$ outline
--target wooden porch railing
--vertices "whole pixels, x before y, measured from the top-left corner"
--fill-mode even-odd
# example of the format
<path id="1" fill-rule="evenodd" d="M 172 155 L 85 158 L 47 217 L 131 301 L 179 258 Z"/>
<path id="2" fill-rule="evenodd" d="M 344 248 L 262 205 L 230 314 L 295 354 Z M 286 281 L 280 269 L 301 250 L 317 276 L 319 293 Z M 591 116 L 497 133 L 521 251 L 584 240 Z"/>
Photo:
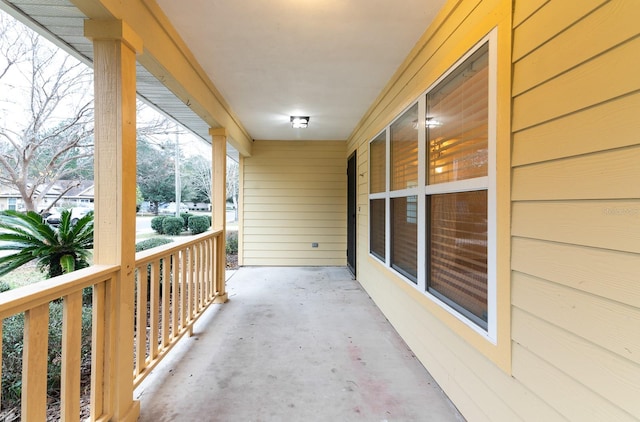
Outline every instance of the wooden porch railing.
<path id="1" fill-rule="evenodd" d="M 111 395 L 107 388 L 116 388 L 108 382 L 110 378 L 108 362 L 108 356 L 115 346 L 114 337 L 115 322 L 112 317 L 113 289 L 119 270 L 119 266 L 94 266 L 71 273 L 0 294 L 0 321 L 24 311 L 24 329 L 22 363 L 21 420 L 46 420 L 47 400 L 49 309 L 50 303 L 61 300 L 63 304 L 63 326 L 61 376 L 61 419 L 67 421 L 78 421 L 80 416 L 81 335 L 83 288 L 93 287 L 92 304 L 91 391 L 91 419 L 108 419 L 110 405 L 104 401 Z M 0 340 L 2 328 L 0 324 Z"/>
<path id="2" fill-rule="evenodd" d="M 109 420 L 113 406 L 112 400 L 118 387 L 111 382 L 110 358 L 118 347 L 130 347 L 136 356 L 132 382 L 136 387 L 186 332 L 191 334 L 194 323 L 209 305 L 226 296 L 224 289 L 224 231 L 216 231 L 194 236 L 188 241 L 143 252 L 136 254 L 136 283 L 135 338 L 127 345 L 115 344 L 117 322 L 114 317 L 115 285 L 119 280 L 120 266 L 94 266 L 65 275 L 6 292 L 0 295 L 0 322 L 11 316 L 24 312 L 24 329 L 22 363 L 21 420 L 45 420 L 47 411 L 47 379 L 49 307 L 52 302 L 63 301 L 61 383 L 61 419 L 65 421 L 79 421 L 81 390 L 81 331 L 83 288 L 92 287 L 91 398 L 91 420 Z M 0 344 L 2 337 L 2 323 L 0 323 Z M 2 366 L 0 353 L 0 376 Z"/>
<path id="3" fill-rule="evenodd" d="M 188 241 L 171 247 L 156 248 L 136 254 L 135 362 L 134 375 L 134 384 L 136 388 L 146 376 L 161 360 L 186 332 L 191 336 L 193 324 L 206 309 L 225 289 L 215 281 L 220 280 L 224 283 L 225 260 L 216 257 L 224 256 L 223 231 L 219 231 L 195 236 Z"/>

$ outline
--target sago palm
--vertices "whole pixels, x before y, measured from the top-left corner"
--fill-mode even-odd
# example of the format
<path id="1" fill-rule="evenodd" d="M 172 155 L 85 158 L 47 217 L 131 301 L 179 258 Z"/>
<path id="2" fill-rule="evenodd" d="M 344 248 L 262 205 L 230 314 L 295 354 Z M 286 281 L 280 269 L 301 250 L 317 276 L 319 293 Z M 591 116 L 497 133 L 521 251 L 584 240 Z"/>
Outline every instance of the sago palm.
<path id="1" fill-rule="evenodd" d="M 71 213 L 68 209 L 62 212 L 59 227 L 55 228 L 44 221 L 41 215 L 32 211 L 25 213 L 10 210 L 0 213 L 0 245 L 0 251 L 4 250 L 17 252 L 0 258 L 0 276 L 4 275 L 17 268 L 27 263 L 35 260 L 40 270 L 47 273 L 49 278 L 89 266 L 89 259 L 93 245 L 93 211 L 87 214 L 72 224 L 71 219 Z"/>

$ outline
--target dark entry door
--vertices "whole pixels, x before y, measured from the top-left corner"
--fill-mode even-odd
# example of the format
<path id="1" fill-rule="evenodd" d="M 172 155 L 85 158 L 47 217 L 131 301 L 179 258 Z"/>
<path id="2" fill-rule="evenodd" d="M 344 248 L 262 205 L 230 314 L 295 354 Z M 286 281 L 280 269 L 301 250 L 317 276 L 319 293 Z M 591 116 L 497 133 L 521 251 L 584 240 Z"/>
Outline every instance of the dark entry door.
<path id="1" fill-rule="evenodd" d="M 347 177 L 348 181 L 347 194 L 347 213 L 348 217 L 347 226 L 347 265 L 355 278 L 356 274 L 356 245 L 357 191 L 357 168 L 356 151 L 348 159 Z"/>

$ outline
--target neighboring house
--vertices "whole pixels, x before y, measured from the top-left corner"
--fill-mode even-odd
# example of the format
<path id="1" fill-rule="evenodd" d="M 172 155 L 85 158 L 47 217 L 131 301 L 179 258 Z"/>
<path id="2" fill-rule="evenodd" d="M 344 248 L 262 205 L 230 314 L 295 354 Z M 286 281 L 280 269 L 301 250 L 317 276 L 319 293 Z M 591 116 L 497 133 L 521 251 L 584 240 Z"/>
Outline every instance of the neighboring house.
<path id="1" fill-rule="evenodd" d="M 7 210 L 19 210 L 24 209 L 20 194 L 14 189 L 4 186 L 0 186 L 0 211 Z"/>
<path id="2" fill-rule="evenodd" d="M 66 193 L 61 199 L 58 203 L 63 203 L 76 206 L 86 206 L 94 203 L 94 185 L 93 181 L 89 180 L 78 181 L 78 186 L 73 188 Z M 60 181 L 59 185 L 64 185 L 69 181 Z"/>
<path id="3" fill-rule="evenodd" d="M 61 180 L 55 185 L 49 191 L 39 206 L 39 209 L 44 209 L 56 200 L 56 205 L 80 206 L 94 203 L 94 185 L 93 181 L 80 181 L 78 186 L 71 189 L 59 198 L 60 194 L 69 181 L 65 180 Z M 24 210 L 25 206 L 18 191 L 14 188 L 6 186 L 0 186 L 0 211 L 5 210 Z"/>
<path id="4" fill-rule="evenodd" d="M 93 18 L 84 29 L 96 50 L 96 115 L 118 116 L 96 125 L 96 150 L 101 164 L 96 172 L 97 206 L 105 210 L 105 236 L 96 235 L 97 264 L 132 268 L 135 220 L 128 208 L 135 200 L 135 159 L 127 148 L 135 143 L 135 110 L 136 52 L 139 67 L 149 69 L 210 124 L 215 168 L 224 169 L 227 140 L 240 154 L 239 257 L 240 265 L 351 265 L 356 277 L 422 363 L 469 421 L 636 421 L 640 419 L 640 83 L 640 2 L 635 0 L 529 0 L 449 0 L 345 141 L 252 141 L 200 68 L 166 17 L 153 1 L 78 0 L 73 19 Z M 121 346 L 119 341 L 112 359 L 116 420 L 135 420 L 137 409 L 132 400 L 131 350 Z M 119 271 L 113 314 L 118 316 L 117 334 L 131 342 L 132 271 Z M 214 213 L 214 227 L 220 228 L 220 212 Z"/>

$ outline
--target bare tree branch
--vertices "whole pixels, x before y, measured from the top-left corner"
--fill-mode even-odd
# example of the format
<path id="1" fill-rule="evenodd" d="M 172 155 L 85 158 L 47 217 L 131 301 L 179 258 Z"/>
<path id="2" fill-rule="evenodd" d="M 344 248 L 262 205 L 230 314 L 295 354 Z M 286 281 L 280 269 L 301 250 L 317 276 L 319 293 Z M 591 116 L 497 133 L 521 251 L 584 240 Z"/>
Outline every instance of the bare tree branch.
<path id="1" fill-rule="evenodd" d="M 5 104 L 10 104 L 9 112 L 12 117 L 11 122 L 6 121 L 0 131 L 0 182 L 17 188 L 27 210 L 37 210 L 42 201 L 60 181 L 83 165 L 93 165 L 87 158 L 93 154 L 93 104 L 91 84 L 91 70 L 84 65 L 49 43 L 31 30 L 3 15 L 0 22 L 0 84 L 4 87 L 0 90 L 13 98 L 0 98 Z M 54 203 L 80 183 L 76 181 L 60 188 L 54 197 Z M 6 40 L 10 40 L 19 47 L 5 50 Z M 17 57 L 16 52 L 23 52 Z"/>

